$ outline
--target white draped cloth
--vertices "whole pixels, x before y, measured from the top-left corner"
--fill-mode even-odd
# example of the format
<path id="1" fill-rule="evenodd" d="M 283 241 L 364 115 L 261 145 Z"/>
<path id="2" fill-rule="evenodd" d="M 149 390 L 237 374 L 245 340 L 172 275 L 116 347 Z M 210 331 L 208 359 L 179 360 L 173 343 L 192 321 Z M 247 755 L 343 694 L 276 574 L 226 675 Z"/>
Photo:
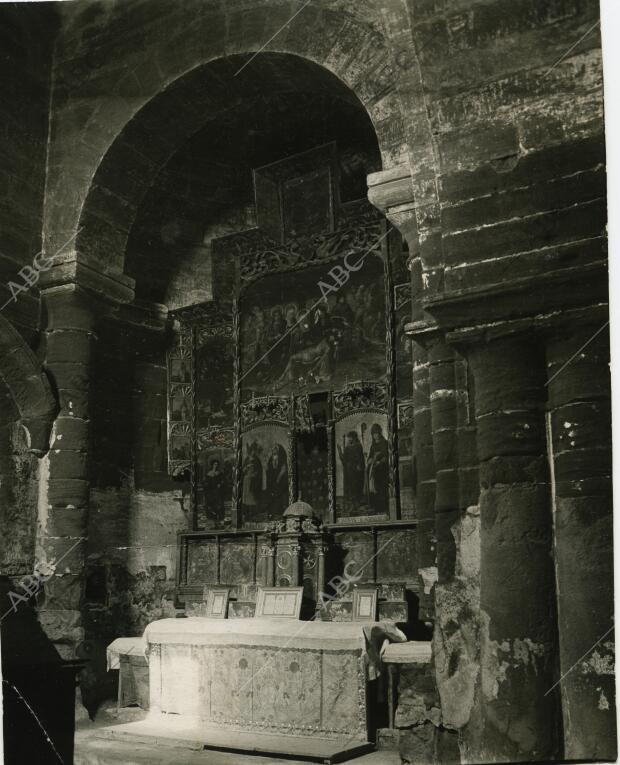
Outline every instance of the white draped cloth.
<path id="1" fill-rule="evenodd" d="M 130 654 L 146 656 L 146 642 L 144 637 L 127 637 L 123 638 L 118 638 L 108 645 L 106 650 L 107 664 L 107 671 L 120 669 L 120 655 L 126 655 Z"/>
<path id="2" fill-rule="evenodd" d="M 222 643 L 283 648 L 289 647 L 332 650 L 361 648 L 366 658 L 369 680 L 375 679 L 380 673 L 381 661 L 380 652 L 385 642 L 405 642 L 407 638 L 404 633 L 391 622 L 341 622 L 305 621 L 279 618 L 217 619 L 194 617 L 183 619 L 165 619 L 154 621 L 146 627 L 143 637 L 147 654 L 151 644 L 170 645 L 218 645 Z"/>

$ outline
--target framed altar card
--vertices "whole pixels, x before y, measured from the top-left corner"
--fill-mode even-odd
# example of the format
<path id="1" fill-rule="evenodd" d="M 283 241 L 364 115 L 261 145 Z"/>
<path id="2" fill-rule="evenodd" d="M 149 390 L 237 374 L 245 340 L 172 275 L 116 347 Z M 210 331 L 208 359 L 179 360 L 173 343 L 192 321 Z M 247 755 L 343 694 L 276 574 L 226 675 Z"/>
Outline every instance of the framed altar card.
<path id="1" fill-rule="evenodd" d="M 352 621 L 376 621 L 377 616 L 378 592 L 376 588 L 368 589 L 355 588 L 353 594 Z"/>
<path id="2" fill-rule="evenodd" d="M 205 616 L 208 618 L 223 619 L 227 618 L 227 612 L 230 592 L 228 588 L 209 588 L 206 599 L 206 611 Z"/>
<path id="3" fill-rule="evenodd" d="M 284 618 L 299 619 L 302 603 L 303 591 L 303 587 L 273 587 L 269 588 L 259 587 L 256 606 L 255 617 Z"/>

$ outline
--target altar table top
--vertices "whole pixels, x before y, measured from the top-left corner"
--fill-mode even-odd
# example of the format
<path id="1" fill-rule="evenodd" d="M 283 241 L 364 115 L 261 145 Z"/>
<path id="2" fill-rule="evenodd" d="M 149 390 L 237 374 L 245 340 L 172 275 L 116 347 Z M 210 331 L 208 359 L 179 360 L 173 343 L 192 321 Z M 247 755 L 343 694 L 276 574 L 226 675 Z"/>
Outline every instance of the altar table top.
<path id="1" fill-rule="evenodd" d="M 126 637 L 122 638 L 118 638 L 108 645 L 106 650 L 107 662 L 107 667 L 108 671 L 113 670 L 118 670 L 120 667 L 120 655 L 145 655 L 146 644 L 143 637 Z"/>
<path id="2" fill-rule="evenodd" d="M 306 621 L 267 617 L 244 619 L 225 620 L 195 617 L 184 619 L 163 619 L 152 622 L 145 628 L 144 639 L 148 649 L 149 644 L 172 645 L 238 645 L 300 648 L 314 650 L 350 650 L 361 649 L 367 656 L 371 679 L 380 673 L 380 651 L 385 642 L 403 642 L 407 639 L 404 633 L 391 622 L 338 622 Z"/>
<path id="3" fill-rule="evenodd" d="M 241 642 L 245 644 L 274 646 L 294 641 L 296 647 L 317 648 L 318 643 L 327 648 L 356 648 L 365 640 L 374 640 L 380 636 L 396 642 L 404 642 L 407 636 L 391 622 L 326 622 L 313 620 L 309 621 L 265 617 L 245 619 L 216 619 L 193 617 L 185 619 L 167 619 L 157 620 L 146 626 L 144 637 L 147 643 L 173 644 L 203 644 Z"/>

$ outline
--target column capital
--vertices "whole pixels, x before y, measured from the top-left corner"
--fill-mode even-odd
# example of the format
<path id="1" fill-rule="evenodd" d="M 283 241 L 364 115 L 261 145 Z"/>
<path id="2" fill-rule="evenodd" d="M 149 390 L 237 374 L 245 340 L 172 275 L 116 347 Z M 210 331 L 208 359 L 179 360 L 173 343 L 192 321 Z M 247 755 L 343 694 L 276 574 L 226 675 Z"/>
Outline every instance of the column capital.
<path id="1" fill-rule="evenodd" d="M 117 303 L 131 303 L 134 297 L 135 280 L 121 272 L 110 269 L 103 269 L 101 263 L 95 259 L 85 254 L 72 249 L 58 253 L 48 258 L 52 265 L 40 274 L 39 286 L 42 292 L 69 285 L 77 286 L 106 300 Z"/>
<path id="2" fill-rule="evenodd" d="M 382 212 L 407 240 L 411 246 L 411 239 L 417 240 L 417 222 L 413 178 L 408 164 L 403 164 L 387 170 L 369 174 L 367 178 L 369 201 Z"/>
<path id="3" fill-rule="evenodd" d="M 369 174 L 367 178 L 368 186 L 368 198 L 371 203 L 387 215 L 389 209 L 410 206 L 413 210 L 414 204 L 414 193 L 413 180 L 409 164 L 402 164 L 392 168 Z"/>

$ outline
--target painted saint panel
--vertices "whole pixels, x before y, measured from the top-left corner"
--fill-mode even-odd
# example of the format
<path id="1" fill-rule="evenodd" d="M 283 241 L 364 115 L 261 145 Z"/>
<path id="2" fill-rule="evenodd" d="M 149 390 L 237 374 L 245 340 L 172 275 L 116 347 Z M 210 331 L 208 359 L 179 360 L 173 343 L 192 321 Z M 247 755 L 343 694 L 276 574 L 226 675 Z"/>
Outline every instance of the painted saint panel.
<path id="1" fill-rule="evenodd" d="M 336 507 L 338 518 L 345 517 L 380 515 L 387 515 L 389 511 L 389 489 L 388 422 L 387 414 L 368 412 L 356 412 L 338 421 L 335 427 L 336 463 Z"/>
<path id="2" fill-rule="evenodd" d="M 235 454 L 233 448 L 221 447 L 211 447 L 199 451 L 198 458 L 197 504 L 198 508 L 198 528 L 204 529 L 213 528 L 221 528 L 230 522 Z"/>
<path id="3" fill-rule="evenodd" d="M 242 441 L 241 501 L 243 524 L 247 526 L 262 525 L 268 521 L 280 518 L 289 503 L 289 482 L 290 458 L 289 433 L 286 427 L 268 424 L 255 427 L 243 434 Z"/>
<path id="4" fill-rule="evenodd" d="M 232 406 L 233 400 L 233 346 L 231 334 L 228 327 L 212 328 L 197 331 L 196 352 L 196 395 L 195 399 L 196 413 L 196 426 L 199 430 L 207 427 L 231 425 L 233 420 Z"/>
<path id="5" fill-rule="evenodd" d="M 353 271 L 348 281 L 339 288 L 326 265 L 292 273 L 273 274 L 258 280 L 244 292 L 241 303 L 241 362 L 244 393 L 281 393 L 325 390 L 359 378 L 378 380 L 386 377 L 386 326 L 382 260 L 375 256 L 367 256 L 358 272 Z M 333 291 L 324 290 L 325 300 L 321 300 L 321 283 L 333 286 Z M 357 263 L 361 255 L 351 257 L 351 263 Z"/>
<path id="6" fill-rule="evenodd" d="M 191 357 L 177 357 L 171 356 L 169 359 L 169 379 L 171 383 L 177 383 L 190 382 L 192 373 L 192 362 Z"/>

